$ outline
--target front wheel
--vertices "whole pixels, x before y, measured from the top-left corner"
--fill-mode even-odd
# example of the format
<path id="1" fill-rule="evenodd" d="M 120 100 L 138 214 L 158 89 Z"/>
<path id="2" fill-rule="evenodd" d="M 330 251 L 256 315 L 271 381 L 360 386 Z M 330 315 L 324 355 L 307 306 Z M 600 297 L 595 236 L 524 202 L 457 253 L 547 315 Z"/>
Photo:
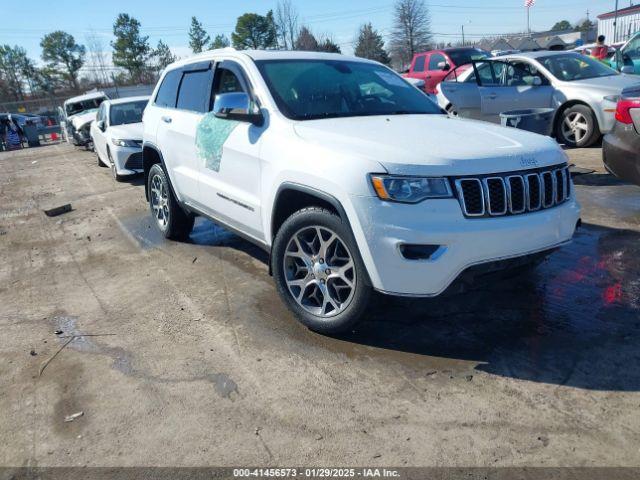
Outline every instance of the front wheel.
<path id="1" fill-rule="evenodd" d="M 148 177 L 149 207 L 155 221 L 156 226 L 165 238 L 176 240 L 183 240 L 187 239 L 193 228 L 194 222 L 194 217 L 186 213 L 178 203 L 171 190 L 168 178 L 164 170 L 160 164 L 156 164 L 151 167 Z"/>
<path id="2" fill-rule="evenodd" d="M 556 136 L 559 142 L 571 147 L 588 147 L 597 141 L 601 135 L 595 116 L 592 110 L 585 105 L 574 105 L 561 112 L 556 129 Z"/>
<path id="3" fill-rule="evenodd" d="M 310 207 L 298 211 L 286 220 L 276 235 L 271 260 L 278 291 L 283 300 L 305 326 L 322 333 L 335 333 L 347 330 L 360 320 L 369 302 L 371 290 L 365 267 L 349 228 L 335 213 L 319 207 Z"/>

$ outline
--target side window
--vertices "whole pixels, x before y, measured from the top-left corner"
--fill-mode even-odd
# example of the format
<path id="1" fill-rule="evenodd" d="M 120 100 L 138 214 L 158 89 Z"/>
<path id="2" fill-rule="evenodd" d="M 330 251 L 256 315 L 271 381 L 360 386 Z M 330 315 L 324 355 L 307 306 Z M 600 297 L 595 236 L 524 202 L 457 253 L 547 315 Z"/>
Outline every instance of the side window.
<path id="1" fill-rule="evenodd" d="M 224 93 L 245 92 L 241 82 L 234 72 L 221 66 L 217 71 L 216 80 L 214 90 L 215 95 Z"/>
<path id="2" fill-rule="evenodd" d="M 471 82 L 475 81 L 477 77 L 481 86 L 497 86 L 499 79 L 499 74 L 494 77 L 494 67 L 497 66 L 500 70 L 502 66 L 494 64 L 494 62 L 484 62 L 480 63 L 475 63 L 476 73 L 471 75 L 467 80 Z M 473 80 L 470 78 L 473 77 Z"/>
<path id="3" fill-rule="evenodd" d="M 640 59 L 640 34 L 631 40 L 624 50 L 623 53 L 624 56 L 632 60 L 636 60 Z"/>
<path id="4" fill-rule="evenodd" d="M 178 88 L 182 72 L 179 70 L 172 70 L 166 74 L 159 89 L 154 104 L 160 107 L 171 108 L 175 108 Z"/>
<path id="5" fill-rule="evenodd" d="M 505 66 L 505 73 L 503 81 L 505 86 L 530 86 L 534 85 L 534 78 L 536 77 L 540 78 L 542 85 L 549 85 L 547 79 L 532 66 L 526 63 L 514 62 Z"/>
<path id="6" fill-rule="evenodd" d="M 211 90 L 212 77 L 213 73 L 211 69 L 206 70 L 194 71 L 184 73 L 180 86 L 177 102 L 177 108 L 202 113 L 208 112 L 209 98 Z"/>
<path id="7" fill-rule="evenodd" d="M 432 71 L 437 70 L 442 70 L 443 63 L 447 63 L 445 56 L 439 53 L 433 53 L 430 57 L 429 63 L 428 70 Z"/>
<path id="8" fill-rule="evenodd" d="M 101 121 L 104 120 L 104 114 L 105 106 L 103 103 L 99 108 L 96 117 L 97 121 Z"/>
<path id="9" fill-rule="evenodd" d="M 414 72 L 424 72 L 425 70 L 425 55 L 421 55 L 416 58 L 414 68 Z"/>

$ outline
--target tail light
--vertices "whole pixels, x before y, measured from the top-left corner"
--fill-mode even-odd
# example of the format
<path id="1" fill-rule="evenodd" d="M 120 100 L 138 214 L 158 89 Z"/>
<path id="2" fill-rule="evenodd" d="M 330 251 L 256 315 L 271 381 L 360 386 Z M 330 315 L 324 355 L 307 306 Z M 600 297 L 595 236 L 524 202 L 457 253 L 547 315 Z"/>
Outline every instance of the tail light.
<path id="1" fill-rule="evenodd" d="M 623 98 L 618 101 L 616 110 L 615 114 L 615 118 L 618 122 L 626 124 L 633 124 L 633 119 L 630 110 L 636 108 L 640 108 L 640 98 L 627 99 Z"/>

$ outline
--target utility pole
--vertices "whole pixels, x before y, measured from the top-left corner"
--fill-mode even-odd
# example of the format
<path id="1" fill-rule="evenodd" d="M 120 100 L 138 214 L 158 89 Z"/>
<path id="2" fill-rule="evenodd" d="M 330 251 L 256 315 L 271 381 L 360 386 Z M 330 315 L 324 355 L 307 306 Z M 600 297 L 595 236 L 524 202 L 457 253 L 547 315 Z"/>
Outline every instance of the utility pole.
<path id="1" fill-rule="evenodd" d="M 462 46 L 465 46 L 465 39 L 464 28 L 464 24 L 461 25 L 462 33 Z"/>
<path id="2" fill-rule="evenodd" d="M 614 29 L 614 34 L 613 43 L 617 42 L 617 29 L 618 9 L 618 0 L 615 0 L 615 8 L 614 25 L 613 23 Z"/>

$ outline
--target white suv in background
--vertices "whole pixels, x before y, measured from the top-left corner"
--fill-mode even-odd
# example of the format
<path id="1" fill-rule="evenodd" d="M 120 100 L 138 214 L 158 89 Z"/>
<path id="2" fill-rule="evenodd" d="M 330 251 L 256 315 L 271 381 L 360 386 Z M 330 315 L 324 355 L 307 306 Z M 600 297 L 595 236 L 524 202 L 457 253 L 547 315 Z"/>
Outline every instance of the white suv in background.
<path id="1" fill-rule="evenodd" d="M 296 52 L 237 51 L 225 48 L 171 64 L 163 74 L 145 111 L 143 156 L 147 198 L 158 227 L 167 238 L 188 238 L 196 215 L 205 215 L 270 252 L 270 268 L 282 298 L 306 326 L 326 333 L 347 329 L 362 316 L 373 289 L 391 295 L 435 296 L 443 292 L 456 280 L 470 282 L 477 274 L 528 262 L 571 240 L 581 212 L 574 196 L 565 154 L 552 139 L 514 129 L 447 117 L 426 96 L 388 68 L 376 62 L 334 54 Z"/>

